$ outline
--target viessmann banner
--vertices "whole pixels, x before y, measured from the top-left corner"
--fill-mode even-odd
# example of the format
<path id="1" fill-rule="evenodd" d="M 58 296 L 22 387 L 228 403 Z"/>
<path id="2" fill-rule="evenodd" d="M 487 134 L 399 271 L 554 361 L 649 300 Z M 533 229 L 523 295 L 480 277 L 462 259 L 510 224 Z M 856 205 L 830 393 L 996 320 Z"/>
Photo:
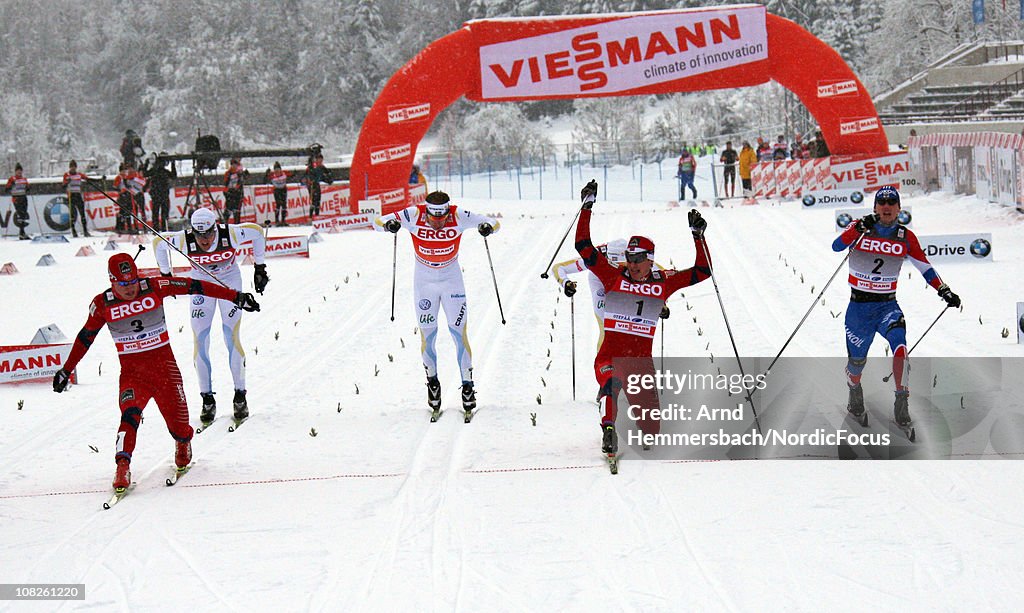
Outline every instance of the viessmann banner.
<path id="1" fill-rule="evenodd" d="M 497 99 L 615 93 L 671 81 L 767 59 L 768 49 L 765 7 L 746 5 L 710 10 L 642 15 L 511 41 L 482 46 L 479 51 L 482 99 Z"/>

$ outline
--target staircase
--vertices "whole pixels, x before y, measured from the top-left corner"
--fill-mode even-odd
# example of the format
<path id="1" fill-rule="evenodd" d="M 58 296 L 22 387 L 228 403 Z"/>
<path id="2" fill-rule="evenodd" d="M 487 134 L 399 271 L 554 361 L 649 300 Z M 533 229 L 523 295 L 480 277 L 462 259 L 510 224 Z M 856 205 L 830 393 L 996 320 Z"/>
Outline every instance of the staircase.
<path id="1" fill-rule="evenodd" d="M 903 84 L 875 98 L 875 104 L 890 141 L 903 143 L 912 127 L 919 134 L 937 132 L 991 130 L 1019 133 L 1024 125 L 1024 40 L 1004 43 L 978 43 L 961 45 Z"/>

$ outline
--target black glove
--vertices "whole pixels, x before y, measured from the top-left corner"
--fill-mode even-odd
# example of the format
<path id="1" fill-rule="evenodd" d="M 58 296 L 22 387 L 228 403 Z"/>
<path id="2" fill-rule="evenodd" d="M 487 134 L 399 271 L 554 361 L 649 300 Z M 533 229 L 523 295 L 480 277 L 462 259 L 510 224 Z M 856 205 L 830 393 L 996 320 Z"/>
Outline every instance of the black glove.
<path id="1" fill-rule="evenodd" d="M 401 229 L 401 225 L 399 221 L 394 219 L 390 219 L 384 223 L 384 228 L 389 232 L 393 233 L 397 233 Z"/>
<path id="2" fill-rule="evenodd" d="M 867 233 L 873 229 L 878 220 L 877 214 L 870 214 L 857 221 L 855 227 L 857 231 L 863 234 Z"/>
<path id="3" fill-rule="evenodd" d="M 598 192 L 598 185 L 596 180 L 592 180 L 582 188 L 581 193 L 582 209 L 591 210 L 594 203 Z"/>
<path id="4" fill-rule="evenodd" d="M 256 293 L 262 294 L 269 281 L 269 277 L 266 272 L 266 264 L 255 264 L 253 282 Z"/>
<path id="5" fill-rule="evenodd" d="M 62 368 L 57 370 L 53 378 L 53 391 L 57 393 L 62 393 L 68 386 L 70 379 L 70 374 Z"/>
<path id="6" fill-rule="evenodd" d="M 938 295 L 946 302 L 949 307 L 958 308 L 961 306 L 961 298 L 949 288 L 949 286 L 944 283 L 938 288 Z"/>
<path id="7" fill-rule="evenodd" d="M 566 281 L 563 287 L 564 292 L 567 297 L 573 297 L 577 292 L 577 284 L 572 281 Z"/>
<path id="8" fill-rule="evenodd" d="M 708 223 L 702 217 L 700 213 L 695 209 L 691 209 L 688 213 L 688 220 L 691 231 L 695 239 L 702 239 Z"/>
<path id="9" fill-rule="evenodd" d="M 666 306 L 668 305 L 663 305 L 660 313 L 659 316 L 662 319 L 668 319 L 670 315 L 670 309 Z"/>
<path id="10" fill-rule="evenodd" d="M 478 225 L 478 230 L 482 237 L 486 237 L 492 234 L 494 230 L 492 225 L 485 222 Z"/>
<path id="11" fill-rule="evenodd" d="M 171 272 L 163 273 L 162 271 L 161 276 L 162 277 L 164 277 L 169 278 L 173 276 L 173 273 Z"/>
<path id="12" fill-rule="evenodd" d="M 233 302 L 237 306 L 248 312 L 260 311 L 260 306 L 251 293 L 239 292 Z"/>

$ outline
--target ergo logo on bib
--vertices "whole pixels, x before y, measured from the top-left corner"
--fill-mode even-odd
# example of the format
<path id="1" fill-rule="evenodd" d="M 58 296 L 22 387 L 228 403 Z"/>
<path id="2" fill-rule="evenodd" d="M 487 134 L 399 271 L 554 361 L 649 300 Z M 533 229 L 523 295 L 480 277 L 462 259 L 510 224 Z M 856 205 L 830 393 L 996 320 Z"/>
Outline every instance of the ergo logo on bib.
<path id="1" fill-rule="evenodd" d="M 114 306 L 110 310 L 110 316 L 112 320 L 118 320 L 136 314 L 153 309 L 157 306 L 156 300 L 152 296 L 147 296 L 142 299 L 133 301 L 129 303 Z"/>
<path id="2" fill-rule="evenodd" d="M 663 287 L 659 284 L 639 284 L 631 283 L 624 279 L 619 283 L 618 291 L 629 293 L 646 295 L 651 296 L 661 296 L 663 293 Z"/>
<path id="3" fill-rule="evenodd" d="M 191 258 L 203 265 L 224 263 L 232 261 L 235 257 L 235 251 L 231 250 L 227 250 L 210 253 L 191 254 Z"/>
<path id="4" fill-rule="evenodd" d="M 864 237 L 859 244 L 858 249 L 865 252 L 897 256 L 903 256 L 905 253 L 905 246 L 902 242 L 892 241 L 881 239 Z"/>
<path id="5" fill-rule="evenodd" d="M 454 228 L 443 228 L 440 230 L 435 230 L 428 228 L 417 228 L 416 237 L 426 240 L 450 240 L 456 238 L 459 234 L 458 230 Z"/>

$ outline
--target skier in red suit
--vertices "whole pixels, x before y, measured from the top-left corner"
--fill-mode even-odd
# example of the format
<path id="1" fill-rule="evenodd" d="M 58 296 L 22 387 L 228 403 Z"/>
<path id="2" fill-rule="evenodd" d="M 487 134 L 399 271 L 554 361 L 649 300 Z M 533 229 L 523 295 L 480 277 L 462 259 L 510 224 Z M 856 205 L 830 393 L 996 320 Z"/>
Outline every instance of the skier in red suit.
<path id="1" fill-rule="evenodd" d="M 697 250 L 694 266 L 685 270 L 653 270 L 655 244 L 648 237 L 634 236 L 629 239 L 625 251 L 626 264 L 624 268 L 613 265 L 592 243 L 590 232 L 591 209 L 596 199 L 598 183 L 591 181 L 581 191 L 582 207 L 575 237 L 577 250 L 584 259 L 587 267 L 602 283 L 606 291 L 605 308 L 603 325 L 605 336 L 594 363 L 602 406 L 603 452 L 610 455 L 617 453 L 615 422 L 617 413 L 616 400 L 623 387 L 623 373 L 617 373 L 613 364 L 614 358 L 645 358 L 652 362 L 641 370 L 653 374 L 652 346 L 659 316 L 666 301 L 673 293 L 710 277 L 709 252 L 703 238 L 707 223 L 695 209 L 689 211 L 689 223 Z M 657 394 L 652 390 L 646 390 L 629 401 L 645 409 L 658 408 Z M 657 434 L 661 425 L 656 421 L 646 420 L 637 423 L 645 434 Z"/>
<path id="2" fill-rule="evenodd" d="M 54 375 L 53 388 L 58 394 L 66 389 L 72 372 L 89 349 L 99 331 L 107 324 L 115 344 L 121 366 L 119 400 L 121 419 L 117 437 L 115 459 L 117 468 L 113 487 L 122 492 L 131 482 L 129 466 L 143 412 L 150 399 L 155 401 L 176 444 L 175 464 L 180 469 L 191 462 L 191 439 L 193 435 L 180 373 L 169 343 L 169 336 L 163 308 L 163 298 L 186 294 L 199 294 L 232 301 L 245 311 L 259 311 L 259 305 L 251 294 L 239 292 L 213 283 L 175 277 L 141 278 L 131 256 L 120 252 L 109 259 L 108 266 L 111 288 L 97 295 L 90 303 L 88 319 L 79 333 L 66 363 Z"/>

